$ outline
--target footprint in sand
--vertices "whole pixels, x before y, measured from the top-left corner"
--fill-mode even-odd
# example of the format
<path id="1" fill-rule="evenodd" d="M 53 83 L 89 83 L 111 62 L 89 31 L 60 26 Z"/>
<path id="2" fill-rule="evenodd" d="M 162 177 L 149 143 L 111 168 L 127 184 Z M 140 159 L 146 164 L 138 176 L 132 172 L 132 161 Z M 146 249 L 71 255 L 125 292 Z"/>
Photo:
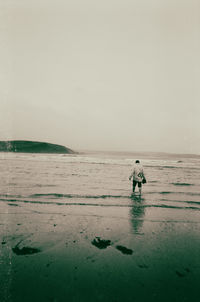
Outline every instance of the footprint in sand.
<path id="1" fill-rule="evenodd" d="M 146 269 L 149 267 L 145 264 L 139 264 L 138 267 L 142 268 L 143 270 L 143 268 Z"/>
<path id="2" fill-rule="evenodd" d="M 176 271 L 177 276 L 180 277 L 185 277 L 188 272 L 189 274 L 190 270 L 189 268 L 186 268 L 184 269 L 186 273 L 183 273 L 177 270 Z"/>

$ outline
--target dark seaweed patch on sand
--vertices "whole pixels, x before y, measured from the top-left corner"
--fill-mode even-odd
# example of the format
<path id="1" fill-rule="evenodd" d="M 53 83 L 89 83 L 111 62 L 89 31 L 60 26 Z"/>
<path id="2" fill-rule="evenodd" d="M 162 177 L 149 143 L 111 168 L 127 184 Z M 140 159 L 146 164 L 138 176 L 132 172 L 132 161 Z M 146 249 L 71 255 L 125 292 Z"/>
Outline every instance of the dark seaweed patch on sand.
<path id="1" fill-rule="evenodd" d="M 133 251 L 132 249 L 129 249 L 123 246 L 119 245 L 117 245 L 116 248 L 117 249 L 123 253 L 123 254 L 130 255 L 134 252 Z"/>
<path id="2" fill-rule="evenodd" d="M 36 248 L 28 247 L 24 247 L 20 249 L 17 244 L 13 249 L 12 247 L 13 252 L 17 255 L 29 255 L 37 253 L 41 252 L 40 251 L 40 249 Z"/>
<path id="3" fill-rule="evenodd" d="M 99 237 L 96 237 L 91 243 L 95 246 L 100 249 L 104 249 L 111 245 L 111 240 L 104 240 Z"/>

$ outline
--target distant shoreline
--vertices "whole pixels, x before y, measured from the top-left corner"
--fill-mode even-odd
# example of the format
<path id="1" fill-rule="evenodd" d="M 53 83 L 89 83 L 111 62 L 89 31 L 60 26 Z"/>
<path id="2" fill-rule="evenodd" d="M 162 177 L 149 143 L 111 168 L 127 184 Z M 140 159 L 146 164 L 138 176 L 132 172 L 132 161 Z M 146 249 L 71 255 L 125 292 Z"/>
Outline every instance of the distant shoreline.
<path id="1" fill-rule="evenodd" d="M 0 152 L 24 153 L 38 153 L 57 154 L 75 154 L 76 152 L 71 149 L 61 145 L 44 142 L 33 141 L 23 140 L 11 140 L 9 141 L 0 141 Z"/>

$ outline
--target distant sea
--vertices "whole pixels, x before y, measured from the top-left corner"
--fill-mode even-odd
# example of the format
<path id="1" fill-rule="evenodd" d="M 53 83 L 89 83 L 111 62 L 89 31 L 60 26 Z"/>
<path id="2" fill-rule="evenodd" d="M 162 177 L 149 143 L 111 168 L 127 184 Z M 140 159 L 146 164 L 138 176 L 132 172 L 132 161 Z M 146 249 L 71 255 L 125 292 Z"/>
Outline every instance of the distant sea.
<path id="1" fill-rule="evenodd" d="M 7 203 L 11 206 L 15 206 L 25 203 L 29 203 L 66 205 L 75 204 L 83 205 L 132 207 L 131 197 L 130 199 L 132 186 L 128 178 L 132 170 L 132 167 L 136 159 L 140 160 L 144 168 L 147 180 L 142 192 L 143 207 L 177 208 L 188 209 L 195 211 L 200 211 L 200 184 L 199 180 L 200 170 L 200 156 L 196 155 L 184 155 L 161 153 L 151 153 L 99 152 L 81 152 L 83 153 L 74 155 L 44 154 L 6 153 L 0 153 L 0 202 Z"/>

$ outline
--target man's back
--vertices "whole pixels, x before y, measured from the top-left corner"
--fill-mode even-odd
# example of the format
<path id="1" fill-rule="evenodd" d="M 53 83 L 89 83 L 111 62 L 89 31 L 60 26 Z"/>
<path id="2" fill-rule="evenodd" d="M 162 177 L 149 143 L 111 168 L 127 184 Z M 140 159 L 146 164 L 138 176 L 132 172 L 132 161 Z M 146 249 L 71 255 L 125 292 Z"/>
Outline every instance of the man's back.
<path id="1" fill-rule="evenodd" d="M 143 167 L 140 163 L 136 163 L 134 166 L 133 171 L 133 178 L 135 181 L 142 182 L 142 179 L 144 174 Z"/>

